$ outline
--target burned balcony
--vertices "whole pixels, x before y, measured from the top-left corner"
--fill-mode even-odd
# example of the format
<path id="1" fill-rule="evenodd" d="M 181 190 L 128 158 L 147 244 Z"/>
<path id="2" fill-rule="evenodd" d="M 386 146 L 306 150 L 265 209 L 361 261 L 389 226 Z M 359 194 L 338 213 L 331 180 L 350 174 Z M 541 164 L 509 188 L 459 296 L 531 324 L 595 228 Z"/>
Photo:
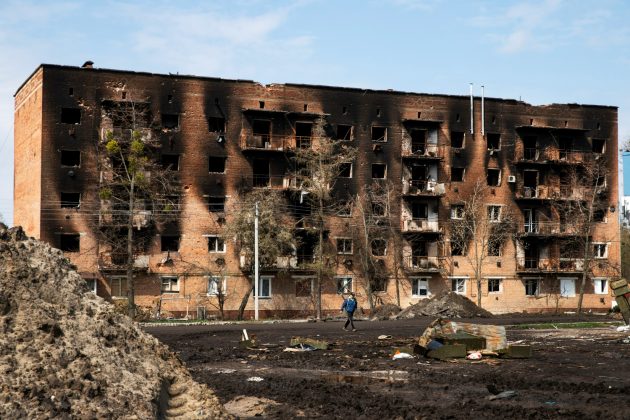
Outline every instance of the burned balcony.
<path id="1" fill-rule="evenodd" d="M 558 236 L 569 235 L 569 236 L 578 234 L 578 228 L 574 224 L 564 223 L 557 221 L 533 221 L 529 222 L 525 222 L 522 226 L 521 224 L 519 228 L 518 234 L 522 236 Z"/>
<path id="2" fill-rule="evenodd" d="M 412 255 L 403 257 L 403 264 L 404 268 L 408 271 L 417 272 L 439 272 L 441 267 L 440 266 L 440 261 L 439 257 L 419 256 Z"/>
<path id="3" fill-rule="evenodd" d="M 437 163 L 423 163 L 414 161 L 412 162 L 407 162 L 403 167 L 402 182 L 403 180 L 403 195 L 418 196 L 439 196 L 445 193 L 444 183 L 437 182 L 438 176 L 438 167 Z"/>
<path id="4" fill-rule="evenodd" d="M 403 120 L 404 128 L 402 142 L 402 157 L 409 158 L 431 160 L 442 160 L 444 157 L 445 147 L 439 144 L 438 139 L 439 127 L 442 121 L 411 119 Z"/>
<path id="5" fill-rule="evenodd" d="M 539 258 L 525 258 L 517 260 L 517 272 L 522 274 L 535 273 L 582 273 L 584 266 L 583 259 L 571 258 L 561 258 L 547 259 Z"/>
<path id="6" fill-rule="evenodd" d="M 588 191 L 587 187 L 579 186 L 557 186 L 539 185 L 534 187 L 522 186 L 516 190 L 515 197 L 518 200 L 584 200 Z"/>
<path id="7" fill-rule="evenodd" d="M 407 219 L 403 220 L 403 225 L 402 229 L 404 233 L 441 233 L 442 229 L 440 228 L 439 223 L 437 219 Z"/>
<path id="8" fill-rule="evenodd" d="M 406 233 L 440 233 L 441 229 L 438 218 L 438 208 L 437 203 L 431 202 L 432 200 L 411 200 L 403 203 L 401 215 L 402 223 L 402 231 Z"/>
<path id="9" fill-rule="evenodd" d="M 445 194 L 445 187 L 444 183 L 428 180 L 416 180 L 413 179 L 409 180 L 403 180 L 403 196 L 433 196 L 437 197 L 441 196 Z"/>
<path id="10" fill-rule="evenodd" d="M 247 188 L 262 188 L 278 190 L 282 190 L 296 188 L 296 178 L 289 175 L 274 175 L 262 174 L 255 174 L 250 178 L 246 177 L 242 177 L 241 185 Z"/>

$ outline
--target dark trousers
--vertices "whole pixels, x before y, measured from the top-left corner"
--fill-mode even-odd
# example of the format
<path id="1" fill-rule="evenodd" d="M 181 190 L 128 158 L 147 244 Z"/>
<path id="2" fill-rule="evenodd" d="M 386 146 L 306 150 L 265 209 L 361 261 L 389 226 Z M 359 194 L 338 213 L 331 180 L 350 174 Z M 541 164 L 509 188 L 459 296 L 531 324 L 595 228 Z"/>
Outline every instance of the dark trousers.
<path id="1" fill-rule="evenodd" d="M 356 329 L 355 328 L 353 321 L 353 316 L 354 312 L 347 312 L 347 320 L 344 326 L 344 328 L 347 328 L 349 324 L 350 326 L 351 324 L 352 329 Z"/>

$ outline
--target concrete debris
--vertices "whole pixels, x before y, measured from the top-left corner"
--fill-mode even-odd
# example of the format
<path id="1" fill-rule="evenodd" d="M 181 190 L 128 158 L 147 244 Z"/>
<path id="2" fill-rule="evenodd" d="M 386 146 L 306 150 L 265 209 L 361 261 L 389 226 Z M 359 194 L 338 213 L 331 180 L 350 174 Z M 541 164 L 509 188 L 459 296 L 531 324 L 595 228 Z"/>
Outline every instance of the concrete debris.
<path id="1" fill-rule="evenodd" d="M 397 352 L 392 356 L 392 360 L 407 359 L 413 359 L 414 357 L 414 356 L 408 353 L 404 352 Z"/>
<path id="2" fill-rule="evenodd" d="M 487 325 L 458 322 L 449 320 L 437 319 L 429 325 L 420 338 L 418 344 L 425 349 L 430 341 L 436 339 L 442 342 L 447 335 L 458 333 L 466 333 L 473 336 L 482 337 L 485 341 L 485 349 L 493 351 L 507 348 L 507 343 L 505 327 L 501 326 Z M 478 347 L 470 350 L 480 350 Z"/>
<path id="3" fill-rule="evenodd" d="M 471 360 L 479 360 L 483 357 L 481 352 L 477 351 L 473 351 L 466 356 L 466 359 Z"/>
<path id="4" fill-rule="evenodd" d="M 465 297 L 454 292 L 444 292 L 429 299 L 425 299 L 414 305 L 409 306 L 396 315 L 395 319 L 407 319 L 428 316 L 437 316 L 445 318 L 463 318 L 486 317 L 494 317 L 491 313 L 479 307 L 470 300 Z"/>
<path id="5" fill-rule="evenodd" d="M 488 396 L 488 400 L 505 399 L 512 398 L 518 395 L 519 394 L 515 391 L 509 390 L 508 391 L 504 391 L 498 394 L 494 395 Z"/>
<path id="6" fill-rule="evenodd" d="M 277 402 L 266 398 L 251 396 L 238 396 L 225 404 L 225 409 L 231 414 L 240 418 L 245 418 L 264 417 L 268 408 L 279 404 Z"/>
<path id="7" fill-rule="evenodd" d="M 308 338 L 298 337 L 292 337 L 289 347 L 297 347 L 301 345 L 307 345 L 312 347 L 315 349 L 324 350 L 328 350 L 330 346 L 327 341 Z"/>
<path id="8" fill-rule="evenodd" d="M 381 320 L 386 320 L 393 319 L 401 312 L 401 308 L 399 306 L 392 304 L 385 304 L 375 308 L 371 315 L 370 320 L 374 321 Z"/>
<path id="9" fill-rule="evenodd" d="M 249 382 L 260 382 L 264 381 L 264 379 L 260 377 L 256 376 L 252 377 L 250 377 L 246 380 Z"/>
<path id="10" fill-rule="evenodd" d="M 619 332 L 630 332 L 630 325 L 624 325 L 626 326 L 621 326 L 617 327 L 616 331 Z"/>
<path id="11" fill-rule="evenodd" d="M 378 338 L 378 340 L 388 340 L 392 339 L 392 336 L 390 335 L 380 335 L 376 338 Z"/>
<path id="12" fill-rule="evenodd" d="M 0 418 L 180 418 L 194 416 L 198 418 L 230 418 L 211 391 L 205 386 L 195 382 L 181 361 L 164 345 L 142 330 L 128 317 L 115 312 L 113 306 L 90 292 L 85 282 L 59 250 L 26 236 L 20 227 L 9 229 L 0 223 Z"/>

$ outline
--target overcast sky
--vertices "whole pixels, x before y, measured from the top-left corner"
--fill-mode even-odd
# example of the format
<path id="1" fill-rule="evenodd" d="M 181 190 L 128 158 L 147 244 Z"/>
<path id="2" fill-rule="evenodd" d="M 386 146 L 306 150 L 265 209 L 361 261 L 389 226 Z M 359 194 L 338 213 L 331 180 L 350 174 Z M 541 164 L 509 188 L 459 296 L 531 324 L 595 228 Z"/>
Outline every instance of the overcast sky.
<path id="1" fill-rule="evenodd" d="M 40 63 L 80 65 L 87 60 L 94 61 L 96 67 L 231 78 L 251 79 L 264 83 L 300 83 L 467 95 L 469 82 L 485 86 L 487 96 L 520 99 L 533 104 L 578 103 L 619 106 L 619 141 L 630 139 L 630 2 L 619 0 L 534 0 L 530 1 L 486 0 L 305 0 L 147 1 L 0 1 L 0 193 L 0 213 L 5 222 L 12 223 L 13 169 L 13 93 Z M 626 191 L 630 185 L 630 174 L 626 174 Z"/>

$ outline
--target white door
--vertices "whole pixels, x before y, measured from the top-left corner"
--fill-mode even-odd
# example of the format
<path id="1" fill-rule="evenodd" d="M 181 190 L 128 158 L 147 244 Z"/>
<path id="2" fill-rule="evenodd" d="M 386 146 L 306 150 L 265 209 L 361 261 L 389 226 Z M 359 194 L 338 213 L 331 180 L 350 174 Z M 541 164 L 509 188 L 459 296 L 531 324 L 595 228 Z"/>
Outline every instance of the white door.
<path id="1" fill-rule="evenodd" d="M 561 278 L 560 281 L 560 288 L 561 296 L 564 297 L 574 297 L 575 295 L 575 279 L 573 278 Z"/>

